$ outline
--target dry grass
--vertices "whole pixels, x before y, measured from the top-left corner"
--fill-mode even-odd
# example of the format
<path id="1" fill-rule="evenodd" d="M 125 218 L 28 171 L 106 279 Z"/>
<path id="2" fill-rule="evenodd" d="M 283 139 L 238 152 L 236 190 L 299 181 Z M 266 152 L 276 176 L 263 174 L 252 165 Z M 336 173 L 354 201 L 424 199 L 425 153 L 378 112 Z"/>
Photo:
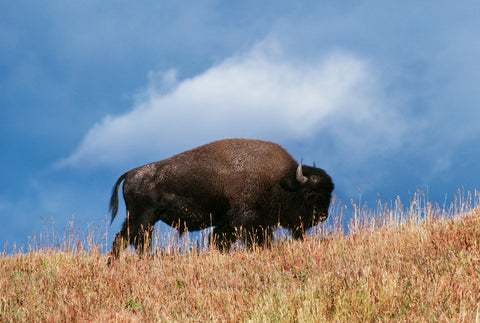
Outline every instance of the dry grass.
<path id="1" fill-rule="evenodd" d="M 214 250 L 179 252 L 173 248 L 157 254 L 156 259 L 140 259 L 128 252 L 110 268 L 106 267 L 107 257 L 98 251 L 99 247 L 71 247 L 41 248 L 23 254 L 3 255 L 0 259 L 0 321 L 61 321 L 130 322 L 181 321 L 200 322 L 211 321 L 298 322 L 344 321 L 431 322 L 443 321 L 472 322 L 480 320 L 480 210 L 460 199 L 448 210 L 434 207 L 417 195 L 405 210 L 397 202 L 391 207 L 378 207 L 376 211 L 355 207 L 349 235 L 334 227 L 311 235 L 303 242 L 281 239 L 270 250 L 259 248 L 253 251 L 236 250 L 224 255 Z M 333 206 L 333 218 L 345 208 Z"/>

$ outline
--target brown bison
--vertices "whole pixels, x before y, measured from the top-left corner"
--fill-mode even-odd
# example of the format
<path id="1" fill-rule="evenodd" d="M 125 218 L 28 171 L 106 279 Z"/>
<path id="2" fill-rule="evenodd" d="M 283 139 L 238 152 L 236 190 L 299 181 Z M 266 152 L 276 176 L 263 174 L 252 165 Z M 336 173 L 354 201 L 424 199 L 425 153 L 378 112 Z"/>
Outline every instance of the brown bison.
<path id="1" fill-rule="evenodd" d="M 239 236 L 248 248 L 254 243 L 267 243 L 272 237 L 272 227 L 279 224 L 291 231 L 295 239 L 302 238 L 306 230 L 327 218 L 331 195 L 334 186 L 330 177 L 323 169 L 299 165 L 287 151 L 277 144 L 259 140 L 237 139 L 227 139 L 213 142 L 179 154 L 167 159 L 135 168 L 122 175 L 115 184 L 110 202 L 113 222 L 118 209 L 118 198 L 117 194 L 120 184 L 124 179 L 123 194 L 127 211 L 127 218 L 121 231 L 116 235 L 112 248 L 112 258 L 117 258 L 123 249 L 133 243 L 139 253 L 145 252 L 151 245 L 154 224 L 160 220 L 177 229 L 180 237 L 185 230 L 194 231 L 213 226 L 210 242 L 224 250 L 228 250 Z"/>

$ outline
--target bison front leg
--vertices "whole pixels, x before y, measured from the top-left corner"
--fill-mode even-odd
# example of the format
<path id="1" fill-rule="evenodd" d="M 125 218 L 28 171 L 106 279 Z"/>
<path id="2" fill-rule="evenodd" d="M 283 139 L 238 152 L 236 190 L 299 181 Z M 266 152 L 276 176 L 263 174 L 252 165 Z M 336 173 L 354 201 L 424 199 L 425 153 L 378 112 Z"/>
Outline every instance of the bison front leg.
<path id="1" fill-rule="evenodd" d="M 253 227 L 248 229 L 244 229 L 242 233 L 242 239 L 247 249 L 252 249 L 256 246 L 267 247 L 270 245 L 273 240 L 273 233 L 270 227 L 265 228 L 261 227 Z"/>
<path id="2" fill-rule="evenodd" d="M 269 225 L 268 226 L 264 217 L 263 219 L 262 213 L 254 207 L 250 208 L 241 207 L 243 208 L 234 209 L 228 212 L 227 214 L 230 220 L 231 226 L 237 230 L 239 236 L 247 249 L 252 249 L 256 246 L 268 246 L 273 238 L 273 233 Z"/>
<path id="3" fill-rule="evenodd" d="M 296 227 L 293 229 L 291 229 L 292 234 L 294 239 L 297 240 L 303 240 L 305 236 L 305 231 L 303 225 L 299 225 L 301 226 Z"/>
<path id="4" fill-rule="evenodd" d="M 214 228 L 210 236 L 210 245 L 213 246 L 222 252 L 228 252 L 233 244 L 237 239 L 237 234 L 233 228 Z"/>
<path id="5" fill-rule="evenodd" d="M 259 245 L 261 245 L 265 247 L 270 247 L 273 242 L 273 231 L 271 227 L 267 227 L 265 228 L 260 228 L 257 233 L 257 237 Z"/>

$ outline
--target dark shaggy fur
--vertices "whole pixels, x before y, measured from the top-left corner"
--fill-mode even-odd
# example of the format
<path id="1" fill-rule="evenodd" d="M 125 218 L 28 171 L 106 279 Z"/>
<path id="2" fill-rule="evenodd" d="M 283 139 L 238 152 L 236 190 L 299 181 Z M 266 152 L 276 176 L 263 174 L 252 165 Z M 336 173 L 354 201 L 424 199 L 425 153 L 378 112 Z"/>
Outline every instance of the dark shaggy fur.
<path id="1" fill-rule="evenodd" d="M 112 255 L 115 259 L 125 247 L 133 243 L 139 253 L 145 252 L 151 245 L 154 224 L 160 220 L 173 227 L 177 228 L 180 235 L 186 230 L 195 231 L 214 226 L 211 241 L 221 249 L 228 250 L 233 242 L 240 236 L 248 247 L 253 243 L 267 243 L 271 237 L 271 227 L 278 224 L 290 230 L 296 239 L 301 238 L 306 230 L 327 218 L 331 195 L 334 186 L 329 175 L 321 169 L 297 164 L 290 154 L 277 144 L 258 140 L 236 139 L 228 139 L 214 142 L 179 154 L 167 159 L 142 166 L 131 170 L 122 175 L 115 184 L 110 202 L 113 222 L 118 209 L 118 199 L 117 194 L 120 184 L 124 179 L 123 192 L 128 216 L 121 231 L 117 234 L 112 247 Z"/>

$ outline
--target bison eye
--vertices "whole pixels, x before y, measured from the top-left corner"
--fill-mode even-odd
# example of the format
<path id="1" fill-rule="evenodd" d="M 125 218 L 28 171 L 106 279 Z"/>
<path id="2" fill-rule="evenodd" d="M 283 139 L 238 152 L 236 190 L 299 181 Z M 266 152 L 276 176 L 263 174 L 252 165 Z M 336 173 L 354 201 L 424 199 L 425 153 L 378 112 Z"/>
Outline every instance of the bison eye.
<path id="1" fill-rule="evenodd" d="M 321 183 L 322 182 L 321 177 L 315 175 L 311 175 L 309 179 L 310 181 L 313 185 L 317 185 Z"/>

